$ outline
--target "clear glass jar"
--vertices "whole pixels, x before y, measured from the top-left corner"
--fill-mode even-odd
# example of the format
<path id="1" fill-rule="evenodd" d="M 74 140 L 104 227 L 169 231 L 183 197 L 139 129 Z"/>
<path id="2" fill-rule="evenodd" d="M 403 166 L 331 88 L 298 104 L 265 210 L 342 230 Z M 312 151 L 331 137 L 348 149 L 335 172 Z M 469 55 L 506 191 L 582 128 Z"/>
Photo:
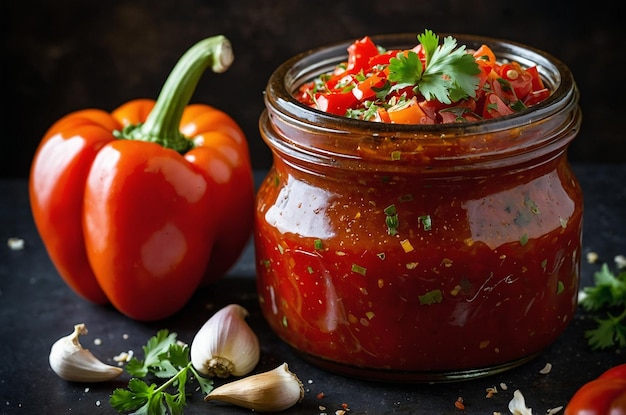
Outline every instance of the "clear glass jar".
<path id="1" fill-rule="evenodd" d="M 568 68 L 546 53 L 521 45 L 494 39 L 455 35 L 459 42 L 472 49 L 487 43 L 499 58 L 515 60 L 524 65 L 537 64 L 545 85 L 555 92 L 547 100 L 523 112 L 494 120 L 474 123 L 438 125 L 402 125 L 367 122 L 325 114 L 298 103 L 292 94 L 298 86 L 346 60 L 347 43 L 316 49 L 290 59 L 272 74 L 265 94 L 267 109 L 260 118 L 260 133 L 273 152 L 274 164 L 258 191 L 255 236 L 259 299 L 265 318 L 280 337 L 311 362 L 332 371 L 353 377 L 397 381 L 452 381 L 495 374 L 529 361 L 557 339 L 575 314 L 579 282 L 583 196 L 566 158 L 567 146 L 579 131 L 581 119 L 576 85 Z M 387 48 L 409 48 L 417 42 L 415 34 L 373 37 L 374 42 Z M 395 224 L 396 232 L 390 232 L 389 221 Z"/>

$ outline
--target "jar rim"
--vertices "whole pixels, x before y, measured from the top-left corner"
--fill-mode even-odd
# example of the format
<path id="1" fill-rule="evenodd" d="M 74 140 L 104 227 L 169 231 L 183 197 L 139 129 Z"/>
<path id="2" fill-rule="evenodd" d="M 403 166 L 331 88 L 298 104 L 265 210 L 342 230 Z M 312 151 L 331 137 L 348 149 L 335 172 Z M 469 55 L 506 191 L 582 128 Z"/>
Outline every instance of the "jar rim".
<path id="1" fill-rule="evenodd" d="M 347 60 L 347 48 L 354 40 L 337 42 L 304 51 L 282 63 L 271 75 L 266 89 L 265 100 L 282 113 L 293 116 L 310 125 L 324 125 L 325 130 L 359 129 L 375 135 L 404 134 L 444 135 L 449 136 L 476 134 L 504 130 L 546 118 L 561 110 L 568 105 L 577 105 L 577 89 L 571 72 L 563 62 L 546 52 L 518 42 L 490 37 L 466 34 L 442 33 L 440 37 L 452 36 L 457 39 L 458 45 L 464 45 L 469 49 L 477 49 L 484 43 L 494 50 L 498 59 L 514 60 L 525 66 L 537 65 L 538 70 L 544 82 L 552 92 L 547 99 L 533 106 L 518 112 L 493 119 L 443 124 L 394 124 L 360 120 L 332 114 L 308 106 L 296 100 L 294 93 L 299 86 L 319 75 L 330 70 L 339 63 Z M 395 33 L 369 36 L 374 43 L 388 49 L 404 49 L 417 45 L 417 33 Z"/>

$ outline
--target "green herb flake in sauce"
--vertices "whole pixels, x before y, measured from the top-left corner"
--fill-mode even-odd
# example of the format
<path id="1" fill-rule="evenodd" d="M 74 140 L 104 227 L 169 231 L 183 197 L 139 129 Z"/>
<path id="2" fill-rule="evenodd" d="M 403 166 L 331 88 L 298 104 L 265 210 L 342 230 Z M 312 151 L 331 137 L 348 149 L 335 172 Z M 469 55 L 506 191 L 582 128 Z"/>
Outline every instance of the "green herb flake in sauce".
<path id="1" fill-rule="evenodd" d="M 540 212 L 539 208 L 535 202 L 533 200 L 527 199 L 524 203 L 530 210 L 533 214 L 537 215 L 541 213 Z"/>
<path id="2" fill-rule="evenodd" d="M 384 212 L 386 216 L 385 221 L 389 235 L 393 236 L 397 234 L 397 229 L 399 225 L 399 220 L 397 212 L 394 204 L 385 207 Z"/>
<path id="3" fill-rule="evenodd" d="M 419 221 L 425 231 L 430 231 L 432 228 L 432 221 L 430 215 L 423 215 L 418 217 Z"/>
<path id="4" fill-rule="evenodd" d="M 323 248 L 323 244 L 321 239 L 315 239 L 314 242 L 314 248 L 317 250 L 322 250 Z"/>
<path id="5" fill-rule="evenodd" d="M 521 245 L 521 246 L 525 246 L 528 243 L 529 239 L 528 235 L 525 233 L 520 237 L 519 241 Z"/>
<path id="6" fill-rule="evenodd" d="M 558 281 L 557 286 L 557 295 L 560 294 L 564 291 L 564 285 L 562 281 Z"/>
<path id="7" fill-rule="evenodd" d="M 441 303 L 443 299 L 443 295 L 441 290 L 440 289 L 436 289 L 431 291 L 430 291 L 423 295 L 418 296 L 420 304 L 421 305 L 431 305 L 437 303 Z"/>
<path id="8" fill-rule="evenodd" d="M 366 274 L 367 269 L 364 267 L 357 264 L 352 264 L 351 271 L 362 275 L 365 276 Z"/>
<path id="9" fill-rule="evenodd" d="M 375 255 L 377 255 L 377 256 L 380 260 L 384 260 L 386 256 L 384 252 L 382 252 Z"/>
<path id="10" fill-rule="evenodd" d="M 396 161 L 400 160 L 401 158 L 401 151 L 393 151 L 391 154 L 391 160 Z"/>

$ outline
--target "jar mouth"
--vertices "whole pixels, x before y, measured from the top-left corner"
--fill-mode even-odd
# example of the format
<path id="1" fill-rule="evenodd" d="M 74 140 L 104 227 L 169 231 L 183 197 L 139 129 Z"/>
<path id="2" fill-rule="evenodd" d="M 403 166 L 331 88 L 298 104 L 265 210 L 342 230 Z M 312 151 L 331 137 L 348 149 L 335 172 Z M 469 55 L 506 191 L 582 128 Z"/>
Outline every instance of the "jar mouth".
<path id="1" fill-rule="evenodd" d="M 347 48 L 354 40 L 340 42 L 302 52 L 281 64 L 270 77 L 265 95 L 266 103 L 282 113 L 298 117 L 301 121 L 315 125 L 324 125 L 326 129 L 334 130 L 355 129 L 381 135 L 397 134 L 402 135 L 447 136 L 468 135 L 504 130 L 543 119 L 563 110 L 564 102 L 574 106 L 577 105 L 577 91 L 573 76 L 565 64 L 548 53 L 520 43 L 488 37 L 462 34 L 441 34 L 440 37 L 451 36 L 455 37 L 460 45 L 465 45 L 467 49 L 477 49 L 483 44 L 488 45 L 500 60 L 514 60 L 526 67 L 536 65 L 544 83 L 552 92 L 550 97 L 536 105 L 516 113 L 493 119 L 443 124 L 394 124 L 361 120 L 332 114 L 309 107 L 296 99 L 294 94 L 299 86 L 324 73 L 331 71 L 338 64 L 347 60 Z M 387 49 L 405 49 L 417 45 L 417 34 L 401 33 L 371 36 L 372 42 Z"/>

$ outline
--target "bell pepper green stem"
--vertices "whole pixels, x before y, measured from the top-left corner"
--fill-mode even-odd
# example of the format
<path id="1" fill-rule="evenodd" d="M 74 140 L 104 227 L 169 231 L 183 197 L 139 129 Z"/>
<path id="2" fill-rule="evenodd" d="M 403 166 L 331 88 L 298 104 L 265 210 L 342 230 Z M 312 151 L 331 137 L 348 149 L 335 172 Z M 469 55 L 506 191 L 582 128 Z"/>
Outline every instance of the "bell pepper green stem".
<path id="1" fill-rule="evenodd" d="M 188 105 L 198 83 L 205 70 L 210 66 L 213 72 L 220 73 L 226 71 L 233 61 L 234 57 L 229 40 L 223 36 L 219 35 L 202 40 L 190 48 L 180 59 L 175 66 L 164 84 L 153 109 L 143 124 L 126 127 L 122 132 L 118 134 L 121 138 L 154 142 L 183 154 L 193 147 L 193 142 L 182 134 L 179 128 L 184 109 Z"/>

